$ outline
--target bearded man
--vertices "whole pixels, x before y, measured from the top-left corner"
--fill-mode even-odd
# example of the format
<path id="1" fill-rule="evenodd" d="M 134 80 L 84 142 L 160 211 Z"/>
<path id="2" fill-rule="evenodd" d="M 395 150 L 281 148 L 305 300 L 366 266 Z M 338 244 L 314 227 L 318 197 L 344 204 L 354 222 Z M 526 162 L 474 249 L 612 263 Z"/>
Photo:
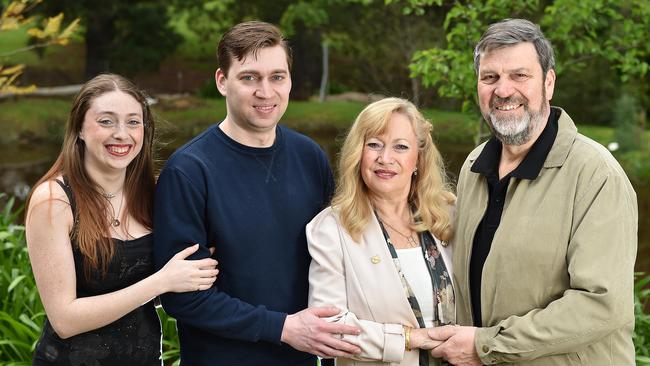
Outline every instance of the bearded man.
<path id="1" fill-rule="evenodd" d="M 458 185 L 457 216 L 453 264 L 457 293 L 457 319 L 463 326 L 436 328 L 429 333 L 432 338 L 447 341 L 432 351 L 434 357 L 443 357 L 456 366 L 485 364 L 550 365 L 635 365 L 635 352 L 632 340 L 634 324 L 633 301 L 633 281 L 638 225 L 636 194 L 621 167 L 604 147 L 577 132 L 575 124 L 563 109 L 550 106 L 556 79 L 552 46 L 536 24 L 521 19 L 510 19 L 491 25 L 476 46 L 474 59 L 480 108 L 494 136 L 470 153 L 461 170 Z"/>

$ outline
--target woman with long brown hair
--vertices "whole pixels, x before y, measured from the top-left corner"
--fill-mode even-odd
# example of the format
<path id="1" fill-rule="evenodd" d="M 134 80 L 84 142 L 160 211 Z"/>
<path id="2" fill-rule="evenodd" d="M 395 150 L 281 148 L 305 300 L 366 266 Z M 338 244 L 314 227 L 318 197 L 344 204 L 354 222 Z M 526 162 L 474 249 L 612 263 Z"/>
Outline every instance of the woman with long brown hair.
<path id="1" fill-rule="evenodd" d="M 75 98 L 67 124 L 62 150 L 53 166 L 36 184 L 27 202 L 26 227 L 27 244 L 34 274 L 47 317 L 34 357 L 33 365 L 160 365 L 161 329 L 152 299 L 162 293 L 205 290 L 211 286 L 217 276 L 216 261 L 210 258 L 194 261 L 184 259 L 198 249 L 197 245 L 189 247 L 172 258 L 164 268 L 154 273 L 152 261 L 152 219 L 155 182 L 153 158 L 154 120 L 144 94 L 129 81 L 118 75 L 104 73 L 87 82 Z"/>

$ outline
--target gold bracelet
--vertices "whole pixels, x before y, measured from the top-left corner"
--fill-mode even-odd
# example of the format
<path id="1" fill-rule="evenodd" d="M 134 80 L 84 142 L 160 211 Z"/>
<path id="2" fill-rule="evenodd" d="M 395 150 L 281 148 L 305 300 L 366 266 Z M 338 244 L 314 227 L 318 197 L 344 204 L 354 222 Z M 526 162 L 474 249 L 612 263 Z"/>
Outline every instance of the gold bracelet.
<path id="1" fill-rule="evenodd" d="M 405 347 L 406 351 L 411 351 L 410 336 L 410 335 L 412 328 L 407 326 L 402 326 L 404 327 L 405 343 Z"/>

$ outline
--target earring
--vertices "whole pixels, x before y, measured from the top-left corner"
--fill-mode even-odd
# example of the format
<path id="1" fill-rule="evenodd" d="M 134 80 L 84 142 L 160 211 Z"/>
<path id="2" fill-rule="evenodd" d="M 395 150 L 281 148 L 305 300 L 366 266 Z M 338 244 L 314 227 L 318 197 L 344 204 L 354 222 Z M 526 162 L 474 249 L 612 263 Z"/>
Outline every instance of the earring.
<path id="1" fill-rule="evenodd" d="M 417 176 L 417 168 L 416 168 L 413 173 L 414 176 Z"/>

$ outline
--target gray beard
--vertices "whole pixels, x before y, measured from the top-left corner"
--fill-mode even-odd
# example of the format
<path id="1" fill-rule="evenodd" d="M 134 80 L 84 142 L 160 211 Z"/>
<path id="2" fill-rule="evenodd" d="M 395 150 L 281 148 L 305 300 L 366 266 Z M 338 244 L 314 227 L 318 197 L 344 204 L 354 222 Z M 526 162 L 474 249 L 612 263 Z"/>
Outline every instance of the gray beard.
<path id="1" fill-rule="evenodd" d="M 524 105 L 525 113 L 521 118 L 508 118 L 498 119 L 491 111 L 488 115 L 486 119 L 491 128 L 494 135 L 498 139 L 505 145 L 520 146 L 529 142 L 533 133 L 542 122 L 543 117 L 546 107 L 543 101 L 538 112 L 534 112 L 528 109 L 528 105 Z"/>
<path id="2" fill-rule="evenodd" d="M 528 111 L 523 117 L 516 119 L 503 119 L 499 120 L 490 112 L 488 121 L 496 138 L 500 140 L 503 144 L 508 145 L 519 146 L 524 144 L 530 140 L 533 131 L 537 124 L 535 120 L 537 119 L 532 117 Z M 513 128 L 505 128 L 504 124 L 516 124 L 515 132 L 512 132 Z"/>

